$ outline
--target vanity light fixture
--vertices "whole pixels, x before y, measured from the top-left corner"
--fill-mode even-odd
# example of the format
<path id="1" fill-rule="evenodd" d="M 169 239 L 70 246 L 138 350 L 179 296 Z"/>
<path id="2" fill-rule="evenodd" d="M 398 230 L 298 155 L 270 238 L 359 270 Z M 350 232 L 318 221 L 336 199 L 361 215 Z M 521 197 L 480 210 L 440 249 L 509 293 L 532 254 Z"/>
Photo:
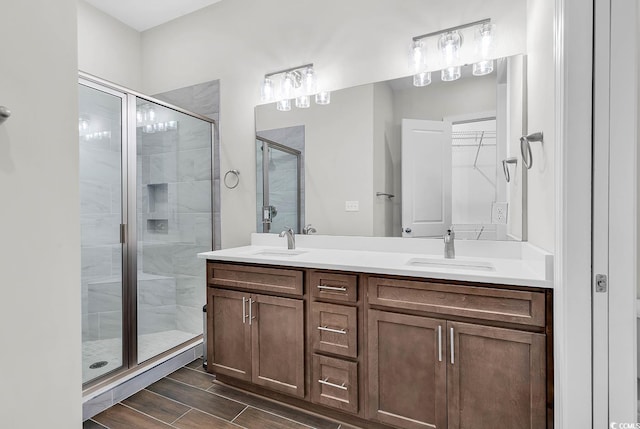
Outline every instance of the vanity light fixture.
<path id="1" fill-rule="evenodd" d="M 309 108 L 311 103 L 311 97 L 314 97 L 316 104 L 330 104 L 330 93 L 326 91 L 324 92 L 318 92 L 318 85 L 317 76 L 312 63 L 299 66 L 266 74 L 261 86 L 261 102 L 276 102 L 276 108 L 280 111 L 287 111 L 291 110 L 292 100 L 297 108 Z"/>
<path id="2" fill-rule="evenodd" d="M 413 79 L 414 86 L 425 86 L 431 83 L 431 72 L 427 70 L 428 66 L 427 45 L 425 39 L 432 37 L 439 36 L 437 43 L 437 50 L 442 59 L 438 62 L 444 65 L 441 74 L 441 81 L 454 81 L 461 77 L 460 51 L 464 40 L 462 30 L 472 27 L 477 27 L 475 40 L 477 57 L 481 60 L 473 65 L 473 75 L 480 76 L 491 73 L 493 69 L 492 49 L 495 33 L 495 25 L 491 23 L 491 19 L 485 19 L 413 37 L 410 54 L 410 65 L 414 74 Z"/>

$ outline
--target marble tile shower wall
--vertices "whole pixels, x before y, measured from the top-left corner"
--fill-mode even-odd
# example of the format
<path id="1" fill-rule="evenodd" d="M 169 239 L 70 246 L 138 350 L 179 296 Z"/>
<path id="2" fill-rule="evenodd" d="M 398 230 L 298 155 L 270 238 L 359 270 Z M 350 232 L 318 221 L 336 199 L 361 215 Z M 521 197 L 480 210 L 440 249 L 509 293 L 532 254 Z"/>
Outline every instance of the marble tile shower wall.
<path id="1" fill-rule="evenodd" d="M 120 337 L 122 331 L 121 294 L 121 248 L 119 242 L 119 225 L 121 221 L 121 153 L 120 149 L 119 124 L 112 123 L 112 139 L 92 140 L 81 139 L 79 147 L 80 165 L 81 225 L 81 239 L 82 319 L 83 341 Z"/>
<path id="2" fill-rule="evenodd" d="M 203 262 L 194 257 L 197 253 L 211 249 L 211 160 L 210 127 L 208 123 L 181 115 L 178 119 L 178 130 L 146 134 L 138 130 L 138 179 L 137 183 L 138 207 L 138 270 L 142 272 L 138 295 L 138 327 L 140 335 L 167 330 L 180 330 L 198 335 L 202 330 L 202 306 L 205 301 L 205 270 Z"/>

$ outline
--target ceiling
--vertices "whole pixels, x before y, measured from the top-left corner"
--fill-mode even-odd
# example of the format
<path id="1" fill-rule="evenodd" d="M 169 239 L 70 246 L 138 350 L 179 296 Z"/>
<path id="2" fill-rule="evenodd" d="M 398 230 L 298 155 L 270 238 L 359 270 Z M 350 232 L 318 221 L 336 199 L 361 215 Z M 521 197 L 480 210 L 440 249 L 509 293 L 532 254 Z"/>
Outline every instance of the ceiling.
<path id="1" fill-rule="evenodd" d="M 203 8 L 222 0 L 84 0 L 92 5 L 127 25 L 141 32 Z"/>

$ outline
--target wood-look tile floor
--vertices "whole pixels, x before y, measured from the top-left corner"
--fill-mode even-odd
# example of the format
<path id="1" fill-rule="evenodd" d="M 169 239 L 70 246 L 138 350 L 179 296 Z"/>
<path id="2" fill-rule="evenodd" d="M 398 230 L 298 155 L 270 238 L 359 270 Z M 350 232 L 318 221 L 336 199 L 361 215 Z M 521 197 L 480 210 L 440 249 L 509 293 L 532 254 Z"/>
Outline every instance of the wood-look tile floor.
<path id="1" fill-rule="evenodd" d="M 185 429 L 208 428 L 235 429 L 239 428 L 254 429 L 306 429 L 310 428 L 327 429 L 345 429 L 353 427 L 323 418 L 216 383 L 213 376 L 205 372 L 202 366 L 202 360 L 198 359 L 123 401 L 84 422 L 83 429 L 162 429 L 172 428 Z"/>

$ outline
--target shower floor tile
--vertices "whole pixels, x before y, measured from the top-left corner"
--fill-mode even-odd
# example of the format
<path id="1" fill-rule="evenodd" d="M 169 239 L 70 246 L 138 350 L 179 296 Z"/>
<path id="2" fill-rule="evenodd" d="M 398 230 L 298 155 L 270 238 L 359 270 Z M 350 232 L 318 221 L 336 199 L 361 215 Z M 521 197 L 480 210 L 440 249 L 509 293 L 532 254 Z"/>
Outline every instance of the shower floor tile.
<path id="1" fill-rule="evenodd" d="M 110 372 L 118 368 L 122 365 L 122 343 L 120 338 L 112 338 L 114 339 L 96 340 L 83 342 L 83 383 Z M 142 362 L 167 350 L 191 339 L 197 336 L 192 333 L 174 330 L 152 333 L 139 336 L 138 345 L 139 361 Z M 98 366 L 91 369 L 91 365 Z"/>

